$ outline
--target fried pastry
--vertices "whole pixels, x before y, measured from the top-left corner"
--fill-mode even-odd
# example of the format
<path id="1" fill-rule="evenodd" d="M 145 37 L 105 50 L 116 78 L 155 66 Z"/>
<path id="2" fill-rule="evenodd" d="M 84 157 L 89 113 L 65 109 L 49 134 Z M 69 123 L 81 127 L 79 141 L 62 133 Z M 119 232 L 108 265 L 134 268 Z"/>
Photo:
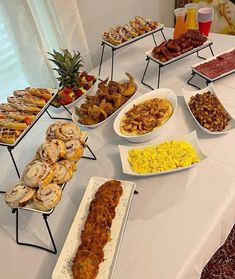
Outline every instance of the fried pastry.
<path id="1" fill-rule="evenodd" d="M 97 197 L 91 201 L 89 209 L 90 211 L 96 207 L 99 206 L 105 206 L 108 210 L 113 220 L 115 217 L 115 209 L 116 205 L 112 198 L 111 198 L 107 195 L 97 195 Z"/>
<path id="2" fill-rule="evenodd" d="M 5 201 L 9 207 L 15 208 L 24 206 L 32 201 L 35 194 L 36 190 L 32 188 L 27 186 L 21 181 L 20 181 L 17 183 L 8 190 L 5 195 Z"/>
<path id="3" fill-rule="evenodd" d="M 109 227 L 104 223 L 93 223 L 93 220 L 89 219 L 86 223 L 85 228 L 81 233 L 81 237 L 82 243 L 88 243 L 92 242 L 97 243 L 97 246 L 104 246 L 110 239 L 111 231 Z"/>
<path id="4" fill-rule="evenodd" d="M 16 97 L 22 97 L 27 94 L 30 94 L 28 90 L 29 89 L 23 89 L 21 90 L 17 90 L 13 91 L 13 95 Z"/>
<path id="5" fill-rule="evenodd" d="M 27 113 L 21 112 L 15 111 L 17 112 L 7 112 L 7 115 L 8 117 L 20 122 L 30 123 L 33 122 L 36 117 L 34 114 Z"/>
<path id="6" fill-rule="evenodd" d="M 127 31 L 128 32 L 132 35 L 133 39 L 134 38 L 138 36 L 138 34 L 134 28 L 129 24 L 125 24 L 124 27 Z"/>
<path id="7" fill-rule="evenodd" d="M 18 122 L 11 119 L 0 119 L 0 127 L 11 129 L 20 130 L 25 130 L 27 128 L 27 124 L 25 123 Z"/>
<path id="8" fill-rule="evenodd" d="M 139 35 L 145 34 L 145 30 L 142 25 L 141 25 L 135 20 L 130 20 L 130 25 L 131 25 L 134 30 L 135 28 L 135 30 L 138 34 Z"/>
<path id="9" fill-rule="evenodd" d="M 52 97 L 52 95 L 50 91 L 44 88 L 28 88 L 29 93 L 33 95 L 34 96 L 42 98 L 46 101 L 49 101 Z"/>
<path id="10" fill-rule="evenodd" d="M 11 103 L 11 106 L 15 108 L 16 110 L 25 112 L 29 112 L 34 114 L 38 114 L 36 113 L 40 112 L 40 108 L 37 107 L 37 106 L 26 104 L 25 102 L 15 99 L 15 101 Z M 12 101 L 14 100 L 12 99 L 11 99 Z"/>
<path id="11" fill-rule="evenodd" d="M 78 248 L 78 250 L 87 250 L 91 252 L 96 256 L 99 263 L 103 262 L 104 256 L 103 246 L 94 241 L 89 241 L 91 242 L 82 243 Z"/>
<path id="12" fill-rule="evenodd" d="M 147 23 L 145 19 L 139 16 L 137 16 L 136 15 L 135 20 L 146 32 L 148 32 L 152 30 L 148 24 L 147 26 Z"/>
<path id="13" fill-rule="evenodd" d="M 109 33 L 108 36 L 108 40 L 111 44 L 116 45 L 118 45 L 122 43 L 123 42 L 123 38 L 122 37 L 119 33 L 115 32 L 111 32 L 113 33 Z"/>
<path id="14" fill-rule="evenodd" d="M 54 182 L 58 184 L 63 184 L 67 182 L 72 178 L 73 174 L 74 170 L 75 172 L 76 167 L 75 163 L 69 160 L 62 160 L 58 162 L 53 166 L 54 177 L 53 178 L 53 182 Z"/>
<path id="15" fill-rule="evenodd" d="M 61 187 L 56 184 L 52 183 L 51 184 L 45 185 L 40 187 L 37 191 L 34 197 L 34 203 L 37 209 L 44 211 L 50 210 L 51 209 L 57 205 L 60 200 L 62 195 L 62 191 Z"/>
<path id="16" fill-rule="evenodd" d="M 24 171 L 22 176 L 22 180 L 27 186 L 35 188 L 47 185 L 52 181 L 54 174 L 54 173 L 50 165 L 45 162 L 39 160 L 35 160 L 33 161 L 27 165 Z"/>
<path id="17" fill-rule="evenodd" d="M 0 110 L 7 112 L 16 112 L 16 108 L 15 108 L 9 104 L 5 103 L 1 103 L 0 106 Z"/>
<path id="18" fill-rule="evenodd" d="M 80 140 L 70 140 L 65 143 L 66 152 L 65 153 L 64 158 L 75 162 L 79 160 L 82 156 L 84 152 L 84 144 L 81 143 Z"/>
<path id="19" fill-rule="evenodd" d="M 53 139 L 45 142 L 38 148 L 36 156 L 37 158 L 51 165 L 55 164 L 60 158 L 64 157 L 66 151 L 65 144 L 63 141 L 57 139 Z"/>
<path id="20" fill-rule="evenodd" d="M 95 254 L 88 250 L 80 250 L 80 248 L 77 252 L 73 262 L 72 268 L 73 278 L 76 279 L 95 279 L 98 274 L 99 268 L 99 262 Z"/>
<path id="21" fill-rule="evenodd" d="M 112 218 L 107 208 L 103 206 L 98 206 L 94 208 L 89 212 L 86 223 L 85 224 L 85 230 L 89 230 L 89 228 L 90 224 L 99 223 L 101 223 L 109 227 L 110 228 L 112 224 Z"/>
<path id="22" fill-rule="evenodd" d="M 46 105 L 46 101 L 42 98 L 37 97 L 30 94 L 26 94 L 24 95 L 23 95 L 21 99 L 26 103 L 36 105 L 34 106 L 40 107 L 44 107 Z"/>

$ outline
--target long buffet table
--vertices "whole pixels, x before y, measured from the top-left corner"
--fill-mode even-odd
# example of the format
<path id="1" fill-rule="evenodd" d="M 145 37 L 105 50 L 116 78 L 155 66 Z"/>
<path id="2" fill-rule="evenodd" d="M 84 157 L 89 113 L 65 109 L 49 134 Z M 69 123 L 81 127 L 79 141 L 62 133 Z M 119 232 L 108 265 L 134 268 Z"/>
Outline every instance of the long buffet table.
<path id="1" fill-rule="evenodd" d="M 209 156 L 206 160 L 194 168 L 176 173 L 145 178 L 136 178 L 123 174 L 118 151 L 118 144 L 131 145 L 117 136 L 113 131 L 113 118 L 96 129 L 88 130 L 88 142 L 97 157 L 97 161 L 85 160 L 79 160 L 77 173 L 65 188 L 61 201 L 48 220 L 50 224 L 58 250 L 58 254 L 54 255 L 38 249 L 16 245 L 15 240 L 15 218 L 1 197 L 0 202 L 0 278 L 33 279 L 50 278 L 55 265 L 89 180 L 93 176 L 100 176 L 128 180 L 136 182 L 139 194 L 134 196 L 132 205 L 117 264 L 114 275 L 115 279 L 143 278 L 166 279 L 198 279 L 204 266 L 213 254 L 226 238 L 235 221 L 235 129 L 226 135 L 218 136 L 210 136 L 201 131 L 194 122 L 183 100 L 181 88 L 192 88 L 185 84 L 191 74 L 190 66 L 199 60 L 195 54 L 162 69 L 161 87 L 170 87 L 178 96 L 178 106 L 174 120 L 167 132 L 159 136 L 155 141 L 159 141 L 186 134 L 196 129 L 203 151 Z M 153 47 L 152 38 L 145 38 L 117 52 L 114 74 L 114 79 L 123 79 L 125 71 L 133 74 L 139 86 L 138 95 L 149 91 L 140 82 L 145 66 L 145 52 Z M 42 142 L 47 126 L 53 122 L 45 115 L 28 134 L 14 151 L 15 158 L 21 172 L 32 157 L 37 147 Z M 45 245 L 49 245 L 47 232 L 39 214 L 20 211 L 21 221 L 19 225 L 22 240 Z M 215 83 L 216 92 L 231 115 L 235 116 L 235 74 Z M 0 149 L 1 165 L 1 175 L 0 180 L 1 190 L 7 189 L 9 185 L 17 181 L 17 177 L 6 149 Z M 213 48 L 215 54 L 235 46 L 235 37 L 222 35 L 210 34 L 214 41 Z M 150 64 L 146 80 L 155 86 L 157 71 L 156 64 Z M 106 61 L 102 68 L 102 75 L 110 73 L 110 61 Z M 164 33 L 169 39 L 172 34 L 172 29 L 165 28 Z M 199 53 L 203 56 L 209 57 L 211 52 L 206 49 Z M 157 43 L 162 41 L 161 35 L 156 35 Z M 203 81 L 197 79 L 197 84 L 202 86 Z M 96 68 L 93 73 L 98 73 Z"/>

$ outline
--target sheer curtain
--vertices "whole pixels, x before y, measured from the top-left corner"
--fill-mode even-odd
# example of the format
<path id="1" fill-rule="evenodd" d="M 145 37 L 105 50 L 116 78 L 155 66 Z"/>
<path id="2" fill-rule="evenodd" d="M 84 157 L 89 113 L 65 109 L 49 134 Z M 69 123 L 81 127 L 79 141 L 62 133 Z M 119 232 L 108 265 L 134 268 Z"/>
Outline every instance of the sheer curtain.
<path id="1" fill-rule="evenodd" d="M 1 8 L 1 18 L 6 29 L 12 49 L 16 55 L 23 76 L 30 86 L 47 87 L 57 87 L 58 85 L 52 66 L 48 60 L 48 56 L 47 52 L 54 49 L 67 48 L 71 51 L 73 50 L 80 51 L 83 58 L 86 70 L 90 70 L 92 66 L 86 39 L 79 12 L 76 0 L 9 0 L 0 0 Z M 1 72 L 1 64 L 0 69 Z"/>

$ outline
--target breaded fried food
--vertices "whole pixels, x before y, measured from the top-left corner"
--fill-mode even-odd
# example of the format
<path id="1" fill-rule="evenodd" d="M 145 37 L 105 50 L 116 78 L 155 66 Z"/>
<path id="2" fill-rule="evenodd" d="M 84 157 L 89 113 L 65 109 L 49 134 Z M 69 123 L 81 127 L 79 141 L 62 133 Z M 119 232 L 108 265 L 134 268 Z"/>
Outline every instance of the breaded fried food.
<path id="1" fill-rule="evenodd" d="M 99 269 L 99 263 L 97 258 L 95 254 L 88 250 L 79 250 L 79 248 L 74 259 L 72 267 L 73 278 L 76 279 L 95 279 L 98 273 Z"/>
<path id="2" fill-rule="evenodd" d="M 102 223 L 92 223 L 92 220 L 88 220 L 85 225 L 85 229 L 82 231 L 81 236 L 81 240 L 83 244 L 93 242 L 98 246 L 100 246 L 104 247 L 104 246 L 110 239 L 111 231 L 109 227 L 106 224 Z"/>
<path id="3" fill-rule="evenodd" d="M 98 191 L 96 193 L 95 197 L 100 197 L 98 196 L 105 197 L 106 197 L 110 199 L 114 202 L 116 208 L 117 204 L 118 205 L 120 198 L 121 197 L 123 193 L 123 189 L 122 189 L 120 181 L 116 180 L 112 180 L 108 181 L 99 187 Z"/>
<path id="4" fill-rule="evenodd" d="M 96 243 L 98 242 L 92 241 L 90 242 L 83 243 L 79 246 L 78 250 L 88 250 L 92 252 L 92 253 L 96 255 L 98 262 L 101 263 L 104 259 L 104 255 L 103 246 L 102 246 L 98 244 Z"/>
<path id="5" fill-rule="evenodd" d="M 115 217 L 115 208 L 116 206 L 113 200 L 108 196 L 102 195 L 104 196 L 99 195 L 101 196 L 94 197 L 96 198 L 92 200 L 90 204 L 89 210 L 91 211 L 93 209 L 98 206 L 105 206 L 108 210 L 113 220 Z"/>
<path id="6" fill-rule="evenodd" d="M 88 225 L 93 223 L 94 224 L 98 223 L 102 223 L 110 228 L 112 224 L 112 218 L 107 208 L 103 206 L 98 206 L 94 208 L 89 212 L 85 225 L 85 230 L 87 230 Z"/>

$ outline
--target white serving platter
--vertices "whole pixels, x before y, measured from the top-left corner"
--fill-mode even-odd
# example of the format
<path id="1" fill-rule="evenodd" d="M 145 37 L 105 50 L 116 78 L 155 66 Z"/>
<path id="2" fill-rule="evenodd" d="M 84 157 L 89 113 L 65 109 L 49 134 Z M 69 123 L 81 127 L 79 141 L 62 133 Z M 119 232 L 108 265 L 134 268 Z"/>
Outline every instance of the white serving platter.
<path id="1" fill-rule="evenodd" d="M 214 56 L 203 61 L 193 65 L 191 67 L 193 71 L 194 72 L 209 81 L 212 82 L 216 80 L 227 76 L 233 73 L 235 73 L 235 69 L 232 70 L 218 76 L 214 78 L 210 78 L 196 69 L 194 69 L 198 66 L 213 60 L 217 58 L 219 56 L 226 53 L 233 51 L 235 48 L 232 48 L 228 50 L 216 55 L 217 56 Z"/>
<path id="2" fill-rule="evenodd" d="M 129 141 L 134 142 L 145 142 L 150 140 L 156 137 L 166 131 L 173 118 L 174 117 L 177 106 L 177 97 L 175 93 L 170 89 L 166 88 L 159 88 L 161 89 L 156 89 L 147 93 L 144 94 L 126 105 L 120 112 L 116 118 L 113 126 L 115 131 L 117 135 Z M 141 135 L 123 135 L 120 129 L 120 126 L 122 119 L 127 112 L 131 109 L 132 109 L 134 105 L 137 105 L 146 101 L 155 98 L 159 98 L 168 100 L 171 103 L 173 110 L 171 117 L 161 126 L 156 128 L 152 131 L 148 133 Z"/>
<path id="3" fill-rule="evenodd" d="M 180 55 L 169 60 L 170 61 L 163 62 L 155 58 L 152 54 L 152 49 L 146 52 L 145 53 L 147 57 L 161 65 L 165 66 L 172 63 L 173 62 L 185 57 L 196 52 L 205 48 L 212 44 L 213 42 L 212 40 L 208 39 L 207 41 L 202 44 L 202 45 L 192 49 L 191 50 L 184 53 Z"/>
<path id="4" fill-rule="evenodd" d="M 63 105 L 68 109 L 73 108 L 74 106 L 86 96 L 90 94 L 92 94 L 93 91 L 97 82 L 97 77 L 94 83 L 90 89 L 88 90 L 78 98 L 74 101 L 71 103 L 67 105 Z M 60 112 L 64 110 L 65 110 L 63 106 L 61 105 L 60 107 L 56 107 L 52 105 L 51 105 L 50 109 L 51 109 L 55 112 Z M 58 90 L 59 92 L 59 89 Z"/>
<path id="5" fill-rule="evenodd" d="M 130 165 L 128 161 L 129 153 L 129 151 L 133 149 L 133 148 L 138 149 L 142 149 L 148 146 L 155 146 L 161 143 L 163 141 L 159 142 L 153 143 L 147 145 L 137 146 L 136 147 L 132 146 L 125 146 L 119 145 L 119 150 L 123 172 L 124 173 L 129 175 L 141 177 L 145 177 L 159 175 L 165 174 L 172 173 L 184 170 L 189 169 L 195 166 L 208 157 L 203 153 L 203 152 L 199 144 L 197 136 L 196 131 L 194 131 L 189 134 L 175 139 L 180 140 L 184 140 L 190 143 L 191 143 L 199 158 L 199 162 L 196 163 L 186 167 L 181 167 L 174 169 L 166 171 L 158 172 L 144 173 L 142 174 L 133 172 Z M 174 139 L 170 139 L 168 140 L 172 140 Z"/>
<path id="6" fill-rule="evenodd" d="M 87 217 L 91 200 L 94 198 L 96 192 L 101 185 L 107 181 L 112 179 L 100 177 L 92 177 L 89 182 L 71 227 L 66 240 L 59 257 L 53 272 L 52 277 L 54 279 L 67 279 L 72 278 L 71 268 L 72 262 L 78 247 L 80 244 L 80 235 Z M 123 194 L 118 205 L 116 209 L 116 215 L 113 221 L 111 229 L 111 241 L 106 244 L 104 248 L 104 256 L 105 260 L 99 265 L 99 272 L 96 278 L 99 279 L 111 279 L 113 274 L 119 251 L 126 224 L 127 221 L 136 184 L 132 182 L 120 180 L 123 190 Z"/>
<path id="7" fill-rule="evenodd" d="M 114 49 L 118 49 L 125 46 L 125 45 L 129 45 L 129 44 L 139 40 L 152 34 L 156 33 L 158 31 L 162 30 L 164 26 L 164 24 L 159 23 L 157 27 L 153 30 L 145 33 L 129 40 L 118 45 L 114 45 L 107 41 L 103 39 L 101 39 L 102 42 L 111 47 Z"/>
<path id="8" fill-rule="evenodd" d="M 134 94 L 128 99 L 126 103 L 125 103 L 118 109 L 112 114 L 102 121 L 96 124 L 90 125 L 86 125 L 79 123 L 79 117 L 75 110 L 72 114 L 72 118 L 73 122 L 81 127 L 88 128 L 95 128 L 100 126 L 106 122 L 120 111 L 126 104 L 128 102 L 135 98 L 137 91 L 138 87 L 136 83 L 135 84 L 136 90 Z M 120 81 L 119 82 L 127 81 L 126 80 L 126 78 L 124 81 L 124 79 Z"/>
<path id="9" fill-rule="evenodd" d="M 200 128 L 205 132 L 208 134 L 215 135 L 219 135 L 227 133 L 233 129 L 235 128 L 235 119 L 228 113 L 231 118 L 231 119 L 229 122 L 229 123 L 223 131 L 214 132 L 210 131 L 206 128 L 201 125 L 194 116 L 189 106 L 189 102 L 191 97 L 196 95 L 197 94 L 202 94 L 209 91 L 216 96 L 218 100 L 222 103 L 216 94 L 214 87 L 212 83 L 211 82 L 208 86 L 201 90 L 195 91 L 189 91 L 183 88 L 182 89 L 183 94 L 185 102 L 187 106 L 190 113 L 191 113 L 192 117 Z"/>

